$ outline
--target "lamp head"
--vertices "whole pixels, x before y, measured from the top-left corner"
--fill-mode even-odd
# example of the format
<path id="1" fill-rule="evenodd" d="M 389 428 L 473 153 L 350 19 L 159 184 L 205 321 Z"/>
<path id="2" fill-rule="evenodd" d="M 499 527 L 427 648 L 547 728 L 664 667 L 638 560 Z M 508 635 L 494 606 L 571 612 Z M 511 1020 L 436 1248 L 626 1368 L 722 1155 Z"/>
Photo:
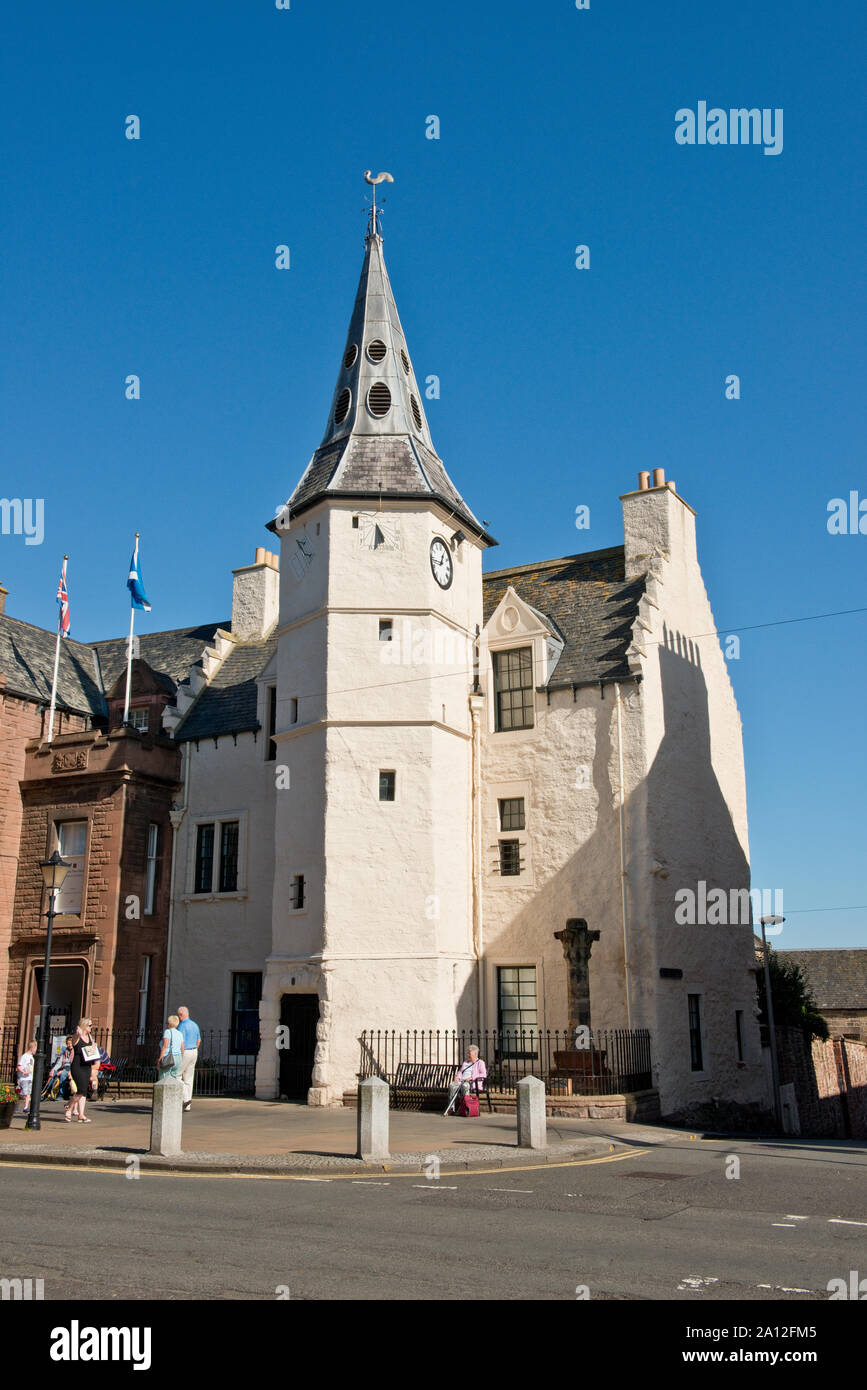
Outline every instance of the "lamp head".
<path id="1" fill-rule="evenodd" d="M 56 849 L 48 860 L 40 862 L 40 868 L 43 876 L 44 886 L 50 890 L 60 889 L 71 865 L 62 859 L 59 853 Z"/>

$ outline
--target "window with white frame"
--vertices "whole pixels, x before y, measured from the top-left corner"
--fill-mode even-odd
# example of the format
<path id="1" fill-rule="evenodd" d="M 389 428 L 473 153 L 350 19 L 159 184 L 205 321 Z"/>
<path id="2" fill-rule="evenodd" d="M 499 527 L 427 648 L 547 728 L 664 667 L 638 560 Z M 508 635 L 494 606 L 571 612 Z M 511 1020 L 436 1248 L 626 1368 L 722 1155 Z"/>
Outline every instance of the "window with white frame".
<path id="1" fill-rule="evenodd" d="M 159 826 L 155 823 L 149 823 L 148 828 L 145 891 L 144 915 L 153 915 L 155 908 L 155 903 L 157 876 L 157 861 L 159 837 Z"/>
<path id="2" fill-rule="evenodd" d="M 149 712 L 147 706 L 130 709 L 128 718 L 132 727 L 141 732 L 148 732 Z"/>
<path id="3" fill-rule="evenodd" d="M 80 915 L 82 910 L 83 880 L 87 838 L 87 820 L 71 820 L 56 823 L 57 844 L 60 855 L 70 866 L 62 886 L 55 894 L 55 911 L 59 914 Z"/>
<path id="4" fill-rule="evenodd" d="M 495 730 L 502 731 L 530 728 L 534 726 L 535 702 L 533 680 L 533 657 L 532 648 L 528 646 L 505 651 L 495 651 L 492 655 L 493 659 Z"/>
<path id="5" fill-rule="evenodd" d="M 137 1042 L 143 1044 L 147 1027 L 151 966 L 152 956 L 144 956 L 141 961 L 139 995 Z"/>

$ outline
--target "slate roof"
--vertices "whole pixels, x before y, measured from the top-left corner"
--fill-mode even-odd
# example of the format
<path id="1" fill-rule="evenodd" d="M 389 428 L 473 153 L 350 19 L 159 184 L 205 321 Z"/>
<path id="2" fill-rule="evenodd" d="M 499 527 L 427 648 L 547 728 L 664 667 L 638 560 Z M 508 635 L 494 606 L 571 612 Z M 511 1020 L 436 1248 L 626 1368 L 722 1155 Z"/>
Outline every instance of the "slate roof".
<path id="1" fill-rule="evenodd" d="M 265 668 L 276 650 L 276 635 L 257 642 L 241 643 L 228 654 L 218 671 L 175 732 L 176 741 L 184 741 L 258 729 L 256 679 Z"/>
<path id="2" fill-rule="evenodd" d="M 801 967 L 819 1010 L 867 1010 L 867 949 L 840 949 L 775 950 L 774 954 L 781 960 L 787 960 Z"/>
<path id="3" fill-rule="evenodd" d="M 229 631 L 231 624 L 227 621 L 168 631 L 139 633 L 139 655 L 156 672 L 169 676 L 176 686 L 188 676 L 190 667 L 200 658 L 205 647 L 210 645 L 218 628 Z M 105 691 L 109 691 L 125 668 L 127 653 L 127 637 L 98 641 L 90 645 L 98 653 Z"/>
<path id="4" fill-rule="evenodd" d="M 56 632 L 44 630 L 5 614 L 0 616 L 0 673 L 6 677 L 5 690 L 30 700 L 50 702 L 56 643 Z M 103 689 L 99 666 L 92 647 L 67 639 L 62 639 L 58 672 L 58 703 L 61 708 L 81 714 L 99 715 L 105 712 Z"/>
<path id="5" fill-rule="evenodd" d="M 566 644 L 552 676 L 551 689 L 578 683 L 629 679 L 631 673 L 626 659 L 639 602 L 646 588 L 643 576 L 626 582 L 623 546 L 488 573 L 483 576 L 484 620 L 488 621 L 510 585 L 522 599 L 554 624 Z"/>

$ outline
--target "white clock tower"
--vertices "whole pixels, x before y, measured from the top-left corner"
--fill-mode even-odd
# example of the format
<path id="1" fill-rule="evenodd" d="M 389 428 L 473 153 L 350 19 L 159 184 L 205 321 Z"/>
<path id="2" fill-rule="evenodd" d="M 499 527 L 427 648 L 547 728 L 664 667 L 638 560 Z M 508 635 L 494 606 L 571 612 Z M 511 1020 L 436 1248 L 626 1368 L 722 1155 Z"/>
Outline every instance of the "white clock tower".
<path id="1" fill-rule="evenodd" d="M 383 258 L 382 239 L 375 207 L 370 216 L 363 267 L 325 436 L 272 529 L 282 541 L 276 713 L 277 776 L 272 946 L 263 983 L 257 1095 L 333 1103 L 355 1084 L 363 1029 L 447 1029 L 477 1024 L 479 902 L 474 900 L 474 860 L 480 853 L 478 823 L 480 695 L 474 692 L 474 645 L 482 620 L 481 551 L 493 542 L 453 485 L 433 445 Z"/>

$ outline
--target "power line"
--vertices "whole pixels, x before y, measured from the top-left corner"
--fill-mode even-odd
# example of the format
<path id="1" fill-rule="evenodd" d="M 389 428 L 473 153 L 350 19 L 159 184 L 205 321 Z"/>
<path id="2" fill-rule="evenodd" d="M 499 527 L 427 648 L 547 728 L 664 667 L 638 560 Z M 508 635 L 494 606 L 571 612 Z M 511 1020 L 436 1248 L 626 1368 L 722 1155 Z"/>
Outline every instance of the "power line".
<path id="1" fill-rule="evenodd" d="M 867 904 L 859 905 L 835 907 L 819 907 L 807 909 L 786 909 L 786 915 L 791 915 L 795 913 L 839 912 L 846 911 L 867 910 Z"/>

